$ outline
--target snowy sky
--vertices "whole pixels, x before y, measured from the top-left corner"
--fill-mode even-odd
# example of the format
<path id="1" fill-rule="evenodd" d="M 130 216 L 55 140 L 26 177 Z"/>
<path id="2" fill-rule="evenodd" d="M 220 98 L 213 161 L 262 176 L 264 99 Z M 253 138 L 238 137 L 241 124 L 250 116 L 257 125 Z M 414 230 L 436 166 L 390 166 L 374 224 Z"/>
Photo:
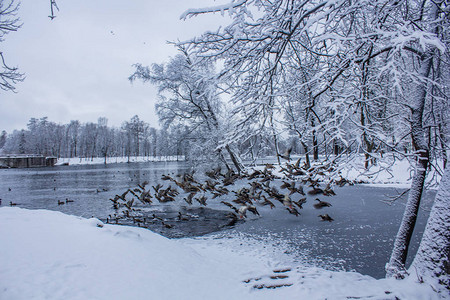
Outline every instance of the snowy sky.
<path id="1" fill-rule="evenodd" d="M 107 117 L 110 125 L 118 126 L 136 114 L 153 126 L 159 126 L 154 110 L 154 104 L 157 97 L 156 90 L 152 85 L 136 82 L 132 84 L 126 79 L 133 71 L 132 64 L 139 62 L 146 65 L 167 61 L 168 57 L 175 55 L 177 51 L 165 41 L 186 40 L 207 30 L 216 28 L 226 20 L 219 14 L 188 19 L 182 22 L 179 17 L 187 9 L 219 5 L 228 1 L 202 0 L 135 0 L 131 1 L 115 0 L 79 0 L 75 1 L 61 0 L 56 1 L 60 9 L 53 21 L 48 18 L 50 7 L 48 0 L 22 0 L 19 15 L 23 24 L 21 30 L 9 34 L 0 46 L 10 66 L 18 66 L 21 72 L 26 73 L 26 80 L 16 85 L 17 93 L 0 91 L 0 129 L 11 133 L 13 129 L 25 128 L 30 117 L 38 118 L 48 116 L 51 121 L 66 123 L 76 119 L 82 122 L 96 122 L 98 117 Z"/>

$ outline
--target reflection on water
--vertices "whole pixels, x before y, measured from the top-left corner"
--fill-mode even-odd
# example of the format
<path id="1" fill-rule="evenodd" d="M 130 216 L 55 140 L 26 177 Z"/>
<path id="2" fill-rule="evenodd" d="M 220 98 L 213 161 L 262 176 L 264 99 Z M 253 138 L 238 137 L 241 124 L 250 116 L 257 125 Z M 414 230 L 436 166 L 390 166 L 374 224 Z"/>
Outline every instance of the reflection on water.
<path id="1" fill-rule="evenodd" d="M 267 207 L 260 207 L 261 218 L 252 218 L 244 222 L 239 222 L 232 229 L 222 231 L 221 236 L 230 237 L 244 233 L 254 237 L 260 237 L 275 245 L 283 245 L 286 253 L 290 253 L 296 261 L 307 262 L 335 269 L 353 270 L 379 278 L 384 277 L 384 266 L 389 257 L 403 212 L 405 199 L 401 199 L 391 206 L 379 201 L 400 192 L 392 188 L 378 188 L 366 186 L 353 186 L 336 189 L 337 196 L 326 198 L 333 206 L 317 211 L 312 205 L 315 197 L 309 196 L 300 216 L 296 217 L 287 213 L 279 204 L 273 211 Z M 115 213 L 109 199 L 144 181 L 149 181 L 151 185 L 160 180 L 162 174 L 175 174 L 185 172 L 187 168 L 183 163 L 177 162 L 144 163 L 74 166 L 61 166 L 50 168 L 0 170 L 0 197 L 4 207 L 11 201 L 24 208 L 57 210 L 65 213 L 86 217 L 94 216 L 104 220 Z M 226 198 L 211 200 L 207 208 L 186 208 L 183 202 L 166 205 L 154 204 L 150 210 L 146 211 L 147 215 L 156 214 L 164 219 L 166 223 L 175 225 L 173 229 L 163 228 L 159 222 L 148 222 L 148 227 L 157 232 L 170 237 L 196 236 L 224 229 L 230 220 L 226 216 L 226 207 L 219 204 L 220 200 L 232 201 L 232 193 Z M 423 231 L 434 194 L 430 192 L 426 194 L 413 237 L 409 258 L 412 258 L 417 249 L 419 238 Z M 331 223 L 320 221 L 318 215 L 328 213 L 335 221 Z M 177 220 L 179 210 L 183 215 L 191 217 L 189 221 Z M 75 202 L 65 203 L 67 198 Z M 127 224 L 135 225 L 129 219 Z"/>

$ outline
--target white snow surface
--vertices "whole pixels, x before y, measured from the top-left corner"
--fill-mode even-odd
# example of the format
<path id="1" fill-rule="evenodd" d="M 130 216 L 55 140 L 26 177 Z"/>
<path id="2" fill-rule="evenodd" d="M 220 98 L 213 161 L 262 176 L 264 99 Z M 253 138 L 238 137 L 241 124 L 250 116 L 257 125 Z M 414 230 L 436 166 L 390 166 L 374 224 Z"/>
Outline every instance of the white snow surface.
<path id="1" fill-rule="evenodd" d="M 106 161 L 108 165 L 109 164 L 116 163 L 137 162 L 160 162 L 179 161 L 183 161 L 185 156 L 130 156 L 130 158 L 126 157 L 107 157 Z M 62 158 L 58 159 L 56 165 L 61 165 L 65 164 L 74 165 L 93 165 L 104 164 L 106 160 L 102 157 L 86 158 L 73 157 L 75 158 Z"/>
<path id="2" fill-rule="evenodd" d="M 419 284 L 413 275 L 404 280 L 386 279 L 379 280 L 353 272 L 333 272 L 318 268 L 299 265 L 285 265 L 280 260 L 283 249 L 268 249 L 263 242 L 246 239 L 227 239 L 214 236 L 191 239 L 170 240 L 146 229 L 133 227 L 104 224 L 96 218 L 86 219 L 48 210 L 30 210 L 12 207 L 1 207 L 0 215 L 0 299 L 197 299 L 346 299 L 353 297 L 368 299 L 442 299 L 428 284 Z M 292 286 L 270 289 L 266 288 L 258 289 L 253 286 L 262 285 L 269 286 L 287 284 Z M 274 273 L 274 269 L 292 269 L 283 273 Z M 271 279 L 276 274 L 289 276 L 282 279 Z"/>
<path id="3" fill-rule="evenodd" d="M 394 161 L 388 159 L 370 167 L 368 170 L 364 170 L 364 161 L 362 157 L 359 159 L 355 159 L 353 162 L 349 163 L 343 168 L 342 173 L 345 178 L 359 182 L 360 181 L 370 184 L 373 186 L 388 187 L 394 187 L 409 188 L 411 184 L 414 167 L 407 159 L 398 159 Z M 427 175 L 427 182 L 435 187 L 438 183 L 441 177 L 433 170 L 429 171 Z"/>

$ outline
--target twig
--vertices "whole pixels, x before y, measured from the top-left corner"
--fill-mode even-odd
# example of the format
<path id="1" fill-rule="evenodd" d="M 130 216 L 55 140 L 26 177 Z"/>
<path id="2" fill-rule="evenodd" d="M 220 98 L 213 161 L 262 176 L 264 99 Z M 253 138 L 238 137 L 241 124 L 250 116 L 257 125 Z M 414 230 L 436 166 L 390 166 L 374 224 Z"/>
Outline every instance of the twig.
<path id="1" fill-rule="evenodd" d="M 392 204 L 403 196 L 411 190 L 409 189 L 406 190 L 396 196 L 388 196 L 386 195 L 387 198 L 391 198 L 389 199 L 380 200 L 380 201 L 389 205 L 393 205 Z"/>
<path id="2" fill-rule="evenodd" d="M 50 3 L 51 13 L 48 17 L 52 20 L 57 16 L 54 13 L 54 8 L 56 8 L 59 12 L 59 7 L 57 5 L 56 0 L 50 0 Z"/>

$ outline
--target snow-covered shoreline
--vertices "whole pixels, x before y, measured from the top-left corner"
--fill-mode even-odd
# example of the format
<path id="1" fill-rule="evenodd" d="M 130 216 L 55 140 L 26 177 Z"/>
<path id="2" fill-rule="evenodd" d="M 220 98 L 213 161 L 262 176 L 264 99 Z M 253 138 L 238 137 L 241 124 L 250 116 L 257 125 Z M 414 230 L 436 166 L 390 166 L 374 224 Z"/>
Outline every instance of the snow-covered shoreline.
<path id="1" fill-rule="evenodd" d="M 106 164 L 121 163 L 126 163 L 131 162 L 129 163 L 144 162 L 162 162 L 183 161 L 185 156 L 131 156 L 129 157 L 106 157 Z M 105 158 L 101 157 L 86 158 L 74 157 L 72 158 L 59 158 L 56 165 L 67 165 L 71 166 L 76 165 L 96 165 L 105 164 Z"/>
<path id="2" fill-rule="evenodd" d="M 358 183 L 367 184 L 378 187 L 385 187 L 406 188 L 410 187 L 413 170 L 408 159 L 397 159 L 392 163 L 388 158 L 386 161 L 380 162 L 376 166 L 371 166 L 369 170 L 364 171 L 363 164 L 364 165 L 363 156 L 351 163 L 345 165 L 341 172 L 344 178 Z M 121 163 L 152 162 L 167 162 L 184 161 L 184 156 L 131 156 L 130 158 L 126 157 L 107 157 L 107 164 Z M 99 165 L 105 163 L 104 158 L 99 157 L 93 158 L 60 158 L 56 165 L 67 165 L 71 166 L 90 165 Z M 428 176 L 431 188 L 435 188 L 441 177 L 432 169 Z M 272 162 L 276 161 L 276 157 L 261 159 L 261 162 Z"/>
<path id="3" fill-rule="evenodd" d="M 420 283 L 413 271 L 406 280 L 377 279 L 354 272 L 331 271 L 308 265 L 293 265 L 291 260 L 283 259 L 285 249 L 281 246 L 277 248 L 249 238 L 225 238 L 213 235 L 204 237 L 170 240 L 144 228 L 104 224 L 96 218 L 86 219 L 49 210 L 30 210 L 14 207 L 0 207 L 0 299 L 246 299 L 272 299 L 276 298 L 295 299 L 449 299 L 445 291 L 439 295 L 435 290 L 437 284 L 428 282 Z M 389 172 L 373 170 L 362 176 L 349 168 L 347 174 L 348 179 L 357 178 L 372 185 L 385 186 L 408 187 L 410 178 L 408 161 L 398 161 Z M 103 158 L 85 161 L 77 159 L 68 165 L 85 164 L 103 164 Z M 131 162 L 144 162 L 149 160 L 134 158 Z M 107 163 L 126 162 L 127 158 L 123 159 Z"/>
<path id="4" fill-rule="evenodd" d="M 367 299 L 442 299 L 429 284 L 419 284 L 413 274 L 405 280 L 385 279 L 379 280 L 353 272 L 333 272 L 314 267 L 284 265 L 276 258 L 284 249 L 273 252 L 256 243 L 249 241 L 208 238 L 170 240 L 148 230 L 140 228 L 105 224 L 96 219 L 85 219 L 52 211 L 2 207 L 0 211 L 0 242 L 1 246 L 0 265 L 0 299 L 241 299 L 272 299 L 280 297 L 286 299 L 346 299 L 352 296 Z M 287 285 L 279 288 L 265 288 L 277 285 Z"/>

